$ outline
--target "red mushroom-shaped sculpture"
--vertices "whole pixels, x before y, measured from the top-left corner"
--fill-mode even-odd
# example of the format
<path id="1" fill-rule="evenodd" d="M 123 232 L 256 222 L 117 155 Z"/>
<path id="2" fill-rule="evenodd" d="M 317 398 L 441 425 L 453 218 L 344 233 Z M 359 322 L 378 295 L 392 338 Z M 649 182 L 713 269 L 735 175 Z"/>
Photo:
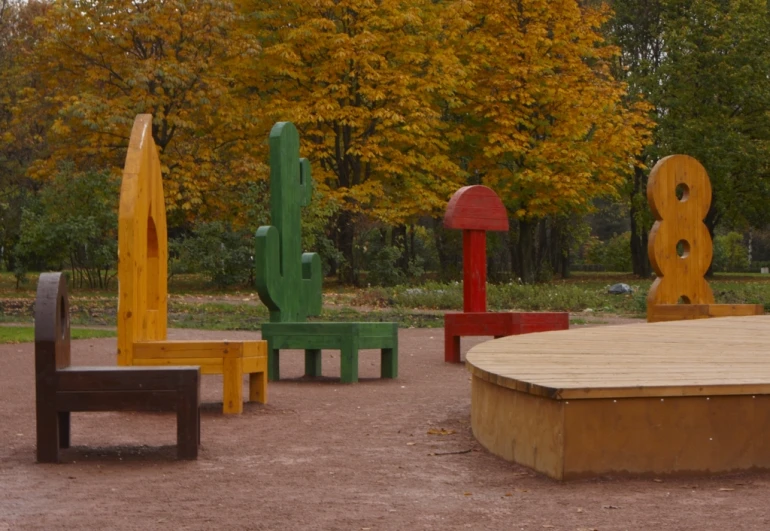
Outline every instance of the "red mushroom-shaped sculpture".
<path id="1" fill-rule="evenodd" d="M 447 312 L 444 317 L 445 351 L 445 362 L 461 363 L 460 338 L 466 336 L 491 336 L 495 337 L 544 331 L 566 329 L 569 325 L 569 317 L 567 312 L 486 312 L 486 231 L 507 231 L 509 226 L 506 209 L 498 196 L 489 188 L 477 185 L 462 188 L 455 193 L 448 204 L 444 220 L 444 227 L 463 230 L 464 312 Z"/>
<path id="2" fill-rule="evenodd" d="M 506 208 L 494 191 L 485 186 L 474 185 L 461 188 L 450 199 L 444 219 L 444 224 L 446 228 L 463 230 L 463 255 L 464 277 L 463 291 L 464 301 L 464 312 L 486 312 L 486 231 L 508 231 L 509 225 Z"/>

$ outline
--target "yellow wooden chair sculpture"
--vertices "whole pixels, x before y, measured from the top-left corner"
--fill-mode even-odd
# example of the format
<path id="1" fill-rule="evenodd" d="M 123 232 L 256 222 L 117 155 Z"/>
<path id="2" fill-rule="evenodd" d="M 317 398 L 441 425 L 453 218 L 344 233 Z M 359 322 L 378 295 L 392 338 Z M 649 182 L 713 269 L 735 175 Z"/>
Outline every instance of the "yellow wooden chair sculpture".
<path id="1" fill-rule="evenodd" d="M 167 233 L 164 198 L 159 158 L 152 134 L 152 115 L 137 115 L 132 130 L 123 174 L 119 211 L 119 243 L 118 364 L 124 366 L 198 365 L 203 374 L 223 374 L 223 413 L 237 414 L 243 411 L 243 374 L 249 374 L 249 400 L 267 403 L 267 354 L 266 341 L 167 341 Z"/>

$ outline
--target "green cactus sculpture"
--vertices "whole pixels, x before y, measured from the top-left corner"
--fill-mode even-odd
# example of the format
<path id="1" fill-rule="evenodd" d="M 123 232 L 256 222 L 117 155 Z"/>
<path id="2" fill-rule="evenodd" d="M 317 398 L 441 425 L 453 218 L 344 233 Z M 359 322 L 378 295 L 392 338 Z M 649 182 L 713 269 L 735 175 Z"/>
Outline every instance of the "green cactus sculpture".
<path id="1" fill-rule="evenodd" d="M 292 123 L 283 122 L 275 124 L 270 134 L 271 200 L 272 226 L 261 226 L 256 233 L 256 287 L 261 300 L 270 309 L 270 321 L 261 325 L 262 338 L 268 341 L 268 380 L 280 380 L 280 349 L 305 349 L 305 376 L 321 376 L 322 349 L 335 349 L 340 351 L 340 381 L 345 383 L 358 381 L 358 350 L 377 348 L 381 351 L 381 377 L 396 378 L 398 370 L 398 323 L 373 322 L 307 322 L 306 317 L 320 315 L 322 278 L 320 259 L 316 253 L 301 253 L 301 207 L 309 204 L 312 192 L 312 184 L 309 161 L 299 158 L 299 134 Z"/>
<path id="2" fill-rule="evenodd" d="M 299 134 L 291 122 L 278 122 L 271 130 L 269 140 L 270 154 L 271 216 L 272 226 L 260 226 L 256 233 L 256 245 L 255 268 L 256 288 L 262 302 L 270 309 L 270 322 L 304 322 L 308 316 L 320 315 L 322 299 L 322 275 L 320 259 L 317 253 L 301 253 L 301 207 L 309 205 L 312 194 L 312 181 L 309 160 L 299 158 Z"/>

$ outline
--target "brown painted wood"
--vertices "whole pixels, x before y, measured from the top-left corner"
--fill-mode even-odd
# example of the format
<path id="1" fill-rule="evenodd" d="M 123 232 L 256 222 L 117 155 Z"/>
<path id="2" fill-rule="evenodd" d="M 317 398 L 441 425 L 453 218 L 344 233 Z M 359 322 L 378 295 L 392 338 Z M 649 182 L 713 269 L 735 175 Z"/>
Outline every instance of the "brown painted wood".
<path id="1" fill-rule="evenodd" d="M 69 308 L 65 276 L 60 273 L 42 273 L 39 280 L 35 308 L 35 341 L 37 460 L 41 462 L 59 462 L 59 448 L 67 448 L 70 444 L 70 411 L 177 411 L 177 451 L 179 459 L 196 459 L 200 440 L 200 369 L 195 367 L 129 368 L 99 367 L 70 367 L 70 345 Z"/>

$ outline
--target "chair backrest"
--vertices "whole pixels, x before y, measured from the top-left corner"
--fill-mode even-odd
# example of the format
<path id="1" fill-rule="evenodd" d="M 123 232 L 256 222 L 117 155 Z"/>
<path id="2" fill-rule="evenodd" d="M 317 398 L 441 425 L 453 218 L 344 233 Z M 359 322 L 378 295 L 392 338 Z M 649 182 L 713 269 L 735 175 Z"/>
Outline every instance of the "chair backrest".
<path id="1" fill-rule="evenodd" d="M 302 253 L 301 232 L 301 208 L 310 204 L 313 184 L 309 160 L 299 157 L 300 140 L 296 127 L 290 122 L 279 122 L 273 126 L 269 138 L 270 151 L 271 225 L 258 228 L 255 239 L 255 286 L 261 300 L 270 309 L 270 322 L 305 322 L 307 317 L 320 314 L 322 302 L 322 274 L 320 258 L 316 253 Z"/>
<path id="2" fill-rule="evenodd" d="M 66 278 L 61 272 L 54 273 L 42 273 L 38 281 L 35 305 L 35 366 L 38 383 L 54 383 L 41 381 L 52 377 L 56 370 L 68 367 L 70 363 L 70 336 L 69 307 Z"/>
<path id="3" fill-rule="evenodd" d="M 463 269 L 464 273 L 463 290 L 463 312 L 486 312 L 486 278 L 487 270 L 486 247 L 486 231 L 508 231 L 509 223 L 506 208 L 497 194 L 491 189 L 482 185 L 473 185 L 460 188 L 449 201 L 444 218 L 444 228 L 463 230 Z"/>
<path id="4" fill-rule="evenodd" d="M 168 255 L 165 207 L 160 162 L 157 148 L 152 136 L 152 115 L 144 114 L 136 117 L 131 134 L 123 174 L 119 207 L 118 264 L 119 295 L 118 302 L 118 363 L 123 366 L 132 364 L 134 342 L 150 340 L 165 340 L 167 335 L 167 265 Z"/>
<path id="5" fill-rule="evenodd" d="M 673 155 L 661 159 L 653 168 L 648 180 L 647 197 L 656 221 L 650 233 L 648 245 L 648 255 L 657 277 L 650 290 L 647 301 L 648 305 L 685 303 L 696 304 L 714 304 L 713 292 L 704 277 L 710 265 L 713 254 L 712 240 L 707 227 L 703 222 L 710 208 L 712 191 L 708 175 L 704 167 L 694 158 L 684 155 Z"/>

